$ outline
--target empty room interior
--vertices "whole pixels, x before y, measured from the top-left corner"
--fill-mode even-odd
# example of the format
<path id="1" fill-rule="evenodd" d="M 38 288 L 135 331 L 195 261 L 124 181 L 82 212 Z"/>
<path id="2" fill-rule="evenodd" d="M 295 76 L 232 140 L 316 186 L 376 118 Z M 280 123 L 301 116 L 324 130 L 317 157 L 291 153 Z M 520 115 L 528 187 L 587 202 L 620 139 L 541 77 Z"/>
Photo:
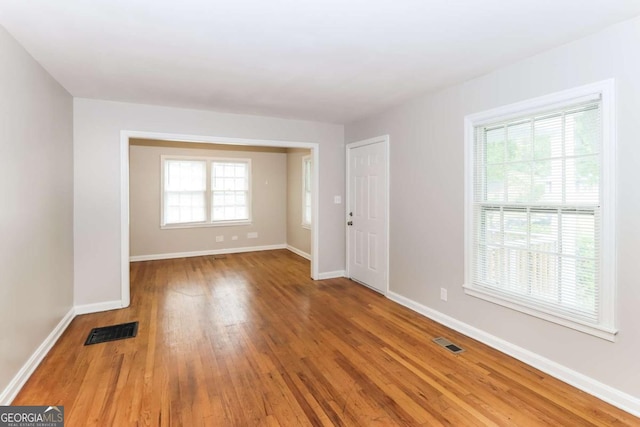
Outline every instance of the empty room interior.
<path id="1" fill-rule="evenodd" d="M 34 2 L 0 1 L 0 124 L 3 230 L 0 257 L 0 413 L 26 411 L 25 405 L 57 410 L 67 426 L 303 426 L 640 425 L 640 285 L 640 143 L 640 4 L 637 0 L 508 2 L 499 0 L 405 1 L 204 2 L 39 0 Z"/>

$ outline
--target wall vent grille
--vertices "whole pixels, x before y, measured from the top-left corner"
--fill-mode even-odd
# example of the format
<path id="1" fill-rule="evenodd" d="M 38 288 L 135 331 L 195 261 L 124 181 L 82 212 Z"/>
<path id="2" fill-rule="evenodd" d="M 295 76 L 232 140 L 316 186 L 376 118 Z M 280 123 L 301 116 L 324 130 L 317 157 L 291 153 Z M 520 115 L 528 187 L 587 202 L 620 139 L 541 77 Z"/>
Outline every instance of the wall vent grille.
<path id="1" fill-rule="evenodd" d="M 465 351 L 464 349 L 454 344 L 448 340 L 442 337 L 438 337 L 433 339 L 433 342 L 445 348 L 451 352 L 455 354 L 457 354 L 461 353 Z"/>

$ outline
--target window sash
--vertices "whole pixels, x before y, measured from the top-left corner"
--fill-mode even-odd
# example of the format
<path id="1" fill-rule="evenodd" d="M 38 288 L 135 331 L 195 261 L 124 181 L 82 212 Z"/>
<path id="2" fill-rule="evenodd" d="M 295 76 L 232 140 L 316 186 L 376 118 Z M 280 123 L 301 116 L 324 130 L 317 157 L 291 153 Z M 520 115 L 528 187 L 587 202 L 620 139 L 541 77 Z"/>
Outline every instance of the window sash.
<path id="1" fill-rule="evenodd" d="M 249 163 L 245 161 L 212 161 L 211 168 L 211 221 L 215 223 L 217 222 L 236 221 L 249 221 Z"/>
<path id="2" fill-rule="evenodd" d="M 527 302 L 544 306 L 550 310 L 590 322 L 597 322 L 600 309 L 599 284 L 599 239 L 597 226 L 600 216 L 599 209 L 551 208 L 536 208 L 517 206 L 502 206 L 477 204 L 475 217 L 477 222 L 474 247 L 473 284 Z"/>
<path id="3" fill-rule="evenodd" d="M 202 160 L 168 159 L 164 161 L 163 200 L 163 224 L 180 224 L 206 222 L 206 178 L 207 162 Z"/>

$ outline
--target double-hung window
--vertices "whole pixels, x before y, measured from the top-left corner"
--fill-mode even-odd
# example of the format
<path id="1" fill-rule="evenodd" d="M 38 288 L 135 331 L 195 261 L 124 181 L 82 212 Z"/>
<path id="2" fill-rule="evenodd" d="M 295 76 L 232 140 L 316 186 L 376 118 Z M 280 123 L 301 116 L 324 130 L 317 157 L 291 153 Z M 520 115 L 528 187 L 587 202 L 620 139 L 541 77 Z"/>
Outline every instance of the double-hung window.
<path id="1" fill-rule="evenodd" d="M 614 338 L 615 254 L 613 220 L 613 169 L 614 163 L 612 110 L 613 82 L 607 81 L 466 117 L 466 172 L 465 289 L 466 293 L 610 340 Z"/>
<path id="2" fill-rule="evenodd" d="M 163 199 L 161 216 L 162 220 L 161 226 L 169 228 L 176 227 L 249 224 L 251 220 L 251 163 L 249 159 L 231 159 L 179 157 L 162 156 L 163 185 L 162 192 Z"/>
<path id="3" fill-rule="evenodd" d="M 311 226 L 312 218 L 312 192 L 311 187 L 312 167 L 311 156 L 304 156 L 302 159 L 302 226 L 308 228 Z"/>

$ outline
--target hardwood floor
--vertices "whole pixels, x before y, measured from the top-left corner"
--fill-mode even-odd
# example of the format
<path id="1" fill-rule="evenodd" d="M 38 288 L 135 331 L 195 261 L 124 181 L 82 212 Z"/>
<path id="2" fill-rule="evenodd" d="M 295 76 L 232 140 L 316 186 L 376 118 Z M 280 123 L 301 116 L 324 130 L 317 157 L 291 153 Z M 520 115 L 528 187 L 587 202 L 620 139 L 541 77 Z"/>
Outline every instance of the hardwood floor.
<path id="1" fill-rule="evenodd" d="M 285 250 L 135 263 L 131 264 L 132 304 L 129 309 L 77 316 L 12 404 L 65 405 L 66 426 L 254 426 L 358 425 L 403 426 L 543 425 L 582 426 L 640 425 L 640 420 L 488 347 L 433 322 L 345 278 L 315 282 L 309 279 L 309 262 Z M 140 321 L 137 338 L 87 346 L 82 346 L 91 328 L 136 320 Z M 453 355 L 430 340 L 442 335 L 466 349 L 461 355 Z"/>

